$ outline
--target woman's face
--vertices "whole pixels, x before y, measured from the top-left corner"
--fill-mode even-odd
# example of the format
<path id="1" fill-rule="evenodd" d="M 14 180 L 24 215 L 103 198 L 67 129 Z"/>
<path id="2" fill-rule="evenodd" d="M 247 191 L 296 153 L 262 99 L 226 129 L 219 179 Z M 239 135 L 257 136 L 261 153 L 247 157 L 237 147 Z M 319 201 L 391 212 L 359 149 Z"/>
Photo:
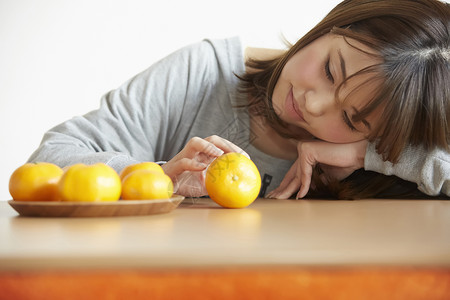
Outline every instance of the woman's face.
<path id="1" fill-rule="evenodd" d="M 337 35 L 327 34 L 306 46 L 291 57 L 284 67 L 275 87 L 272 97 L 273 105 L 276 113 L 284 121 L 289 124 L 289 128 L 293 131 L 304 129 L 317 138 L 326 141 L 337 143 L 346 143 L 358 141 L 365 138 L 378 120 L 380 112 L 374 112 L 366 119 L 361 122 L 356 123 L 352 121 L 352 116 L 365 105 L 376 87 L 373 82 L 353 91 L 346 101 L 337 101 L 335 94 L 337 87 L 349 76 L 366 67 L 378 63 L 374 58 L 353 47 L 348 43 L 366 51 L 371 50 L 352 39 L 347 39 L 349 43 L 342 37 Z M 370 75 L 359 75 L 345 83 L 339 93 L 338 98 L 342 99 L 356 87 Z"/>

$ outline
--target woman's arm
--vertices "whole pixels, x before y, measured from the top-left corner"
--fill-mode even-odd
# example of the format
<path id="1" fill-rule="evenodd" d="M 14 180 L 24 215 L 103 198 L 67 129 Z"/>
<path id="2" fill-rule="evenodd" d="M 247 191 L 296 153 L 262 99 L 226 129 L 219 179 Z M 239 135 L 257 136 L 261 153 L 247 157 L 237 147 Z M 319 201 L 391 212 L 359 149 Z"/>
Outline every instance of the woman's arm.
<path id="1" fill-rule="evenodd" d="M 106 94 L 102 99 L 100 108 L 85 115 L 71 119 L 57 126 L 46 133 L 39 147 L 28 160 L 32 162 L 43 161 L 52 162 L 62 167 L 76 163 L 90 164 L 100 162 L 110 165 L 118 172 L 127 165 L 144 161 L 167 161 L 163 166 L 165 173 L 171 177 L 179 193 L 188 196 L 201 196 L 205 194 L 203 187 L 204 183 L 202 177 L 207 165 L 216 157 L 225 152 L 244 152 L 240 148 L 228 141 L 217 136 L 212 136 L 203 139 L 195 136 L 206 136 L 211 130 L 191 129 L 195 125 L 204 129 L 211 121 L 196 117 L 209 106 L 210 95 L 216 95 L 217 81 L 223 79 L 217 69 L 218 60 L 216 51 L 211 42 L 205 41 L 184 48 L 159 61 L 143 72 L 124 83 L 121 87 Z"/>
<path id="2" fill-rule="evenodd" d="M 394 175 L 403 179 L 417 184 L 419 190 L 428 195 L 433 196 L 443 194 L 450 196 L 450 153 L 439 148 L 429 152 L 420 147 L 410 147 L 404 150 L 401 155 L 398 163 L 394 164 L 382 160 L 381 156 L 376 153 L 375 144 L 369 144 L 367 148 L 363 167 L 367 170 L 373 171 L 387 175 Z"/>
<path id="3" fill-rule="evenodd" d="M 104 95 L 101 100 L 101 104 L 98 109 L 84 115 L 73 118 L 55 127 L 46 133 L 38 149 L 32 155 L 28 161 L 45 161 L 52 162 L 62 167 L 76 163 L 87 163 L 102 162 L 108 164 L 118 171 L 128 164 L 144 161 L 167 161 L 178 153 L 184 146 L 189 138 L 185 136 L 185 132 L 179 124 L 187 124 L 191 122 L 201 99 L 201 91 L 208 88 L 208 83 L 202 77 L 213 78 L 208 72 L 208 63 L 200 59 L 212 51 L 202 42 L 179 50 L 160 60 L 144 71 L 127 81 L 118 88 Z M 202 87 L 198 82 L 204 83 Z"/>
<path id="4" fill-rule="evenodd" d="M 335 144 L 316 140 L 311 141 L 297 143 L 298 157 L 282 181 L 279 187 L 267 195 L 266 197 L 282 199 L 288 198 L 294 193 L 298 191 L 296 198 L 303 198 L 308 192 L 311 184 L 311 180 L 313 169 L 316 164 L 321 164 L 322 169 L 325 171 L 326 176 L 322 176 L 322 180 L 327 180 L 327 176 L 335 179 L 342 180 L 354 172 L 354 171 L 363 167 L 364 159 L 364 155 L 366 150 L 367 142 L 364 140 L 358 142 L 346 144 Z"/>
<path id="5" fill-rule="evenodd" d="M 409 148 L 404 150 L 397 165 L 383 161 L 380 155 L 376 153 L 375 146 L 364 141 L 348 144 L 335 144 L 320 141 L 298 142 L 298 158 L 277 189 L 268 194 L 268 197 L 281 198 L 288 198 L 298 190 L 297 198 L 304 197 L 308 191 L 310 186 L 313 167 L 319 163 L 327 175 L 335 179 L 342 180 L 356 170 L 361 168 L 387 175 L 394 175 L 405 180 L 416 183 L 420 191 L 431 196 L 442 194 L 450 196 L 450 154 L 444 150 L 436 149 L 430 152 L 426 152 L 421 148 Z"/>

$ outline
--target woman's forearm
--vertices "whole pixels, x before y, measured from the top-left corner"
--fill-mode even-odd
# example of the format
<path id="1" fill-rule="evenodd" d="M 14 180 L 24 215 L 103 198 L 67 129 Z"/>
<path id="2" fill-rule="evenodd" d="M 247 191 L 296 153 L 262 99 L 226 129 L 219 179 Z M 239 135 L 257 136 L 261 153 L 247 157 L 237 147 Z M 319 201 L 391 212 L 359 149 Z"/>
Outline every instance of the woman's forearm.
<path id="1" fill-rule="evenodd" d="M 380 155 L 376 153 L 375 144 L 369 144 L 367 148 L 364 164 L 364 169 L 377 172 L 387 175 L 394 175 L 408 181 L 414 182 L 418 185 L 418 189 L 424 193 L 432 196 L 442 194 L 450 196 L 450 153 L 441 149 L 437 149 L 428 152 L 419 147 L 410 147 L 404 150 L 400 157 L 399 162 L 395 164 L 387 161 L 383 161 Z"/>

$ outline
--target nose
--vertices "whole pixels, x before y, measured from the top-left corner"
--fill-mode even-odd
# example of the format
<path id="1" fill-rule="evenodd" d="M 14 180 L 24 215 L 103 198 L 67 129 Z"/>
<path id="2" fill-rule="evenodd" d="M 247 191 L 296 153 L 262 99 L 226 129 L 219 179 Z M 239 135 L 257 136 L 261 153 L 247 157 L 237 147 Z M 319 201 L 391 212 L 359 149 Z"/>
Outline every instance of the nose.
<path id="1" fill-rule="evenodd" d="M 335 98 L 334 93 L 320 93 L 311 89 L 310 91 L 306 92 L 305 97 L 305 110 L 311 115 L 317 117 L 322 115 L 331 110 L 336 108 L 337 104 Z"/>

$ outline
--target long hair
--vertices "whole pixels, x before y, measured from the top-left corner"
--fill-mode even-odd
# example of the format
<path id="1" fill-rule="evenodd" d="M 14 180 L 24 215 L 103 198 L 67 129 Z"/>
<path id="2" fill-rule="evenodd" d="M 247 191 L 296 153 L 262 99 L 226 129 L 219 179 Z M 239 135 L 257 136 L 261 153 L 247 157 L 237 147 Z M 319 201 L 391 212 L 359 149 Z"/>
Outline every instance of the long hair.
<path id="1" fill-rule="evenodd" d="M 245 63 L 254 71 L 241 75 L 242 91 L 249 95 L 248 106 L 250 113 L 264 116 L 268 123 L 284 137 L 296 137 L 286 129 L 286 125 L 275 113 L 271 98 L 276 84 L 283 68 L 288 60 L 297 52 L 318 38 L 329 33 L 343 36 L 347 41 L 355 40 L 374 50 L 374 55 L 381 62 L 360 71 L 350 76 L 338 86 L 338 91 L 348 81 L 362 74 L 371 73 L 373 81 L 381 78 L 381 86 L 368 97 L 366 106 L 351 118 L 355 122 L 359 122 L 381 105 L 384 109 L 380 120 L 367 137 L 370 142 L 375 143 L 377 152 L 386 160 L 396 163 L 405 146 L 422 146 L 426 151 L 437 147 L 449 150 L 450 134 L 450 5 L 437 0 L 345 0 L 339 4 L 320 22 L 281 56 L 268 60 L 250 60 Z M 381 180 L 380 187 L 389 185 L 381 182 L 392 184 L 392 178 Z M 358 198 L 358 191 L 351 197 Z M 373 195 L 378 193 L 375 187 Z"/>

